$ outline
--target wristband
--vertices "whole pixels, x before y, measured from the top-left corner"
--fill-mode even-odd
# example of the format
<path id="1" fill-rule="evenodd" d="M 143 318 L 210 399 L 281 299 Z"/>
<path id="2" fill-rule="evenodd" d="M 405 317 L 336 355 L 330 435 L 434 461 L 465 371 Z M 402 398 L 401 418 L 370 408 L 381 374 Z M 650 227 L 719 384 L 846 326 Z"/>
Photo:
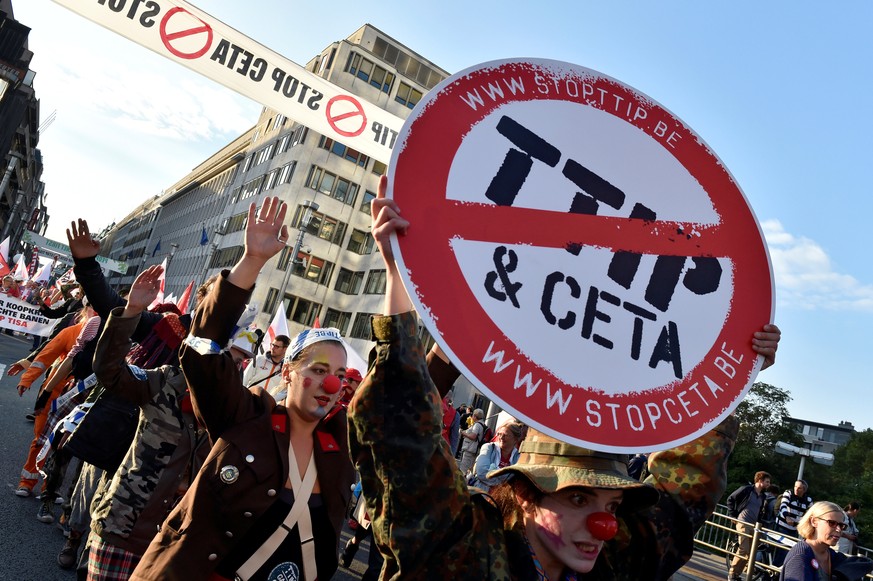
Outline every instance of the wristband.
<path id="1" fill-rule="evenodd" d="M 222 347 L 216 342 L 208 339 L 190 335 L 185 339 L 184 343 L 193 349 L 198 353 L 202 355 L 216 355 L 222 353 Z"/>

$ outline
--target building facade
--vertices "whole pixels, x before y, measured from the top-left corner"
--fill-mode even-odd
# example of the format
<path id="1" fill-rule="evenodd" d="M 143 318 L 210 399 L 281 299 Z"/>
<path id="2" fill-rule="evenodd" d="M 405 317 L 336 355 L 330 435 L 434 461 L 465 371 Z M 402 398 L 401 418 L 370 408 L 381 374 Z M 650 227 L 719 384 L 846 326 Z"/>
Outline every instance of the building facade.
<path id="1" fill-rule="evenodd" d="M 147 201 L 114 227 L 104 241 L 104 254 L 128 263 L 127 275 L 110 274 L 110 284 L 118 288 L 131 284 L 137 273 L 152 264 L 168 261 L 166 293 L 179 297 L 189 282 L 201 283 L 207 277 L 233 265 L 242 256 L 248 205 L 259 204 L 268 196 L 277 196 L 289 205 L 290 246 L 265 266 L 251 300 L 260 310 L 255 323 L 262 330 L 268 326 L 280 304 L 284 306 L 291 334 L 316 324 L 337 327 L 359 353 L 365 356 L 370 347 L 370 316 L 381 311 L 385 286 L 385 271 L 370 234 L 370 201 L 374 198 L 380 176 L 386 172 L 387 165 L 312 131 L 279 113 L 265 108 L 254 127 L 205 161 L 156 199 Z M 425 93 L 449 74 L 371 25 L 364 25 L 345 40 L 332 43 L 307 63 L 306 69 L 404 119 Z M 300 239 L 299 250 L 294 257 L 294 245 Z"/>
<path id="2" fill-rule="evenodd" d="M 853 424 L 847 421 L 841 421 L 837 426 L 811 421 L 788 417 L 787 421 L 803 439 L 805 444 L 810 450 L 832 454 L 836 449 L 849 441 L 855 431 Z"/>
<path id="3" fill-rule="evenodd" d="M 0 240 L 10 237 L 10 257 L 23 249 L 20 243 L 23 232 L 27 229 L 42 235 L 47 225 L 48 217 L 45 202 L 45 187 L 41 179 L 43 164 L 42 156 L 38 148 L 40 108 L 33 86 L 34 73 L 29 67 L 33 54 L 28 48 L 27 41 L 30 29 L 14 19 L 10 0 L 0 0 Z"/>

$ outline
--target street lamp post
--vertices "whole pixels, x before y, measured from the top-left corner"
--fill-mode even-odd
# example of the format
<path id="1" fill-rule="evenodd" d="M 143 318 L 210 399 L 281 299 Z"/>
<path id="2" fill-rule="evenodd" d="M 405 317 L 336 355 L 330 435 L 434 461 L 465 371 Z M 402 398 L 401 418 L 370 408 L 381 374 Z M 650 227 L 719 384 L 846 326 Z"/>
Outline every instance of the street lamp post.
<path id="1" fill-rule="evenodd" d="M 291 272 L 294 266 L 298 261 L 297 257 L 303 242 L 306 230 L 312 218 L 313 213 L 317 211 L 319 207 L 317 203 L 307 200 L 302 203 L 303 212 L 298 225 L 298 233 L 286 267 L 285 272 L 279 294 L 279 300 L 283 301 Z"/>
<path id="2" fill-rule="evenodd" d="M 789 456 L 800 455 L 801 458 L 798 473 L 796 480 L 802 480 L 805 466 L 806 458 L 810 458 L 816 463 L 828 466 L 833 465 L 834 455 L 829 453 L 814 451 L 809 448 L 796 446 L 777 440 L 774 451 L 779 454 Z"/>

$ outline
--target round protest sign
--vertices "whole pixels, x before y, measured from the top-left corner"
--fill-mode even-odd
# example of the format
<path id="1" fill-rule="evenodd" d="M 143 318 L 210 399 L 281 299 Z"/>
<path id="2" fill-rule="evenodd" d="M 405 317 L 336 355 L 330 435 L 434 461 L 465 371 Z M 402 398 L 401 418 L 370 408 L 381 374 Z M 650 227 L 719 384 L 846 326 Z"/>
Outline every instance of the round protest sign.
<path id="1" fill-rule="evenodd" d="M 418 104 L 398 137 L 389 171 L 389 192 L 412 227 L 393 244 L 404 282 L 426 326 L 469 380 L 522 421 L 565 441 L 602 450 L 631 452 L 661 449 L 690 440 L 717 424 L 738 404 L 761 367 L 751 347 L 752 334 L 773 319 L 773 280 L 762 232 L 742 192 L 713 151 L 679 119 L 645 95 L 605 75 L 576 65 L 546 60 L 506 60 L 477 65 L 443 81 Z"/>

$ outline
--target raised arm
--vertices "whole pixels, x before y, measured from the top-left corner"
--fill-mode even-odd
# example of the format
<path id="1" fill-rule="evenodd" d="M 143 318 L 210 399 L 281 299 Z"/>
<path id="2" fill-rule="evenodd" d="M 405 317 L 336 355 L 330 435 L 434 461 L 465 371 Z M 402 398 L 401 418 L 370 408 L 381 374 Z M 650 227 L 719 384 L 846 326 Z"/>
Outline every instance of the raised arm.
<path id="1" fill-rule="evenodd" d="M 87 221 L 80 219 L 71 223 L 71 227 L 66 232 L 68 242 L 74 262 L 74 273 L 86 296 L 97 313 L 103 320 L 107 319 L 111 310 L 119 306 L 124 306 L 125 302 L 108 284 L 96 259 L 100 249 L 100 243 L 91 237 Z"/>
<path id="2" fill-rule="evenodd" d="M 138 275 L 133 284 L 125 307 L 113 309 L 98 342 L 94 358 L 94 372 L 107 390 L 137 405 L 143 405 L 151 400 L 160 388 L 160 370 L 147 370 L 145 377 L 135 375 L 126 362 L 125 358 L 132 345 L 130 338 L 138 323 L 142 313 L 155 298 L 159 289 L 159 278 L 163 270 L 160 265 L 150 267 Z"/>
<path id="3" fill-rule="evenodd" d="M 223 350 L 229 342 L 235 326 L 244 309 L 259 272 L 268 259 L 280 251 L 288 238 L 287 227 L 282 224 L 288 207 L 276 198 L 267 198 L 258 212 L 251 204 L 245 235 L 245 250 L 243 256 L 230 272 L 225 271 L 198 307 L 193 318 L 189 336 L 180 350 L 180 361 L 191 391 L 195 412 L 204 423 L 214 441 L 229 427 L 256 413 L 252 396 L 242 385 L 239 372 L 231 356 Z"/>

